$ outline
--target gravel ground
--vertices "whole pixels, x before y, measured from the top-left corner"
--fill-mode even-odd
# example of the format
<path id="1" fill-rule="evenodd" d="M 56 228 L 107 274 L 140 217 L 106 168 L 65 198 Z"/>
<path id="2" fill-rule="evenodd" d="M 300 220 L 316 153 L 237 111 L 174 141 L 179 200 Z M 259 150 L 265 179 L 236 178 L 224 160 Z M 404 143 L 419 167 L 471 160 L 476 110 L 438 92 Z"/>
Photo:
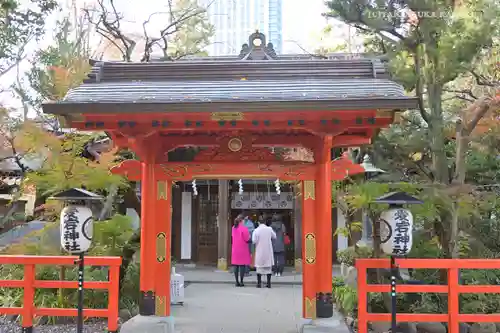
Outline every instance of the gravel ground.
<path id="1" fill-rule="evenodd" d="M 73 324 L 69 325 L 44 325 L 35 327 L 34 333 L 76 333 L 76 326 Z M 4 317 L 0 317 L 0 333 L 20 333 L 20 326 L 18 322 L 13 322 L 8 320 Z M 93 322 L 89 323 L 85 323 L 83 331 L 85 333 L 102 333 L 107 332 L 107 326 L 106 322 Z"/>

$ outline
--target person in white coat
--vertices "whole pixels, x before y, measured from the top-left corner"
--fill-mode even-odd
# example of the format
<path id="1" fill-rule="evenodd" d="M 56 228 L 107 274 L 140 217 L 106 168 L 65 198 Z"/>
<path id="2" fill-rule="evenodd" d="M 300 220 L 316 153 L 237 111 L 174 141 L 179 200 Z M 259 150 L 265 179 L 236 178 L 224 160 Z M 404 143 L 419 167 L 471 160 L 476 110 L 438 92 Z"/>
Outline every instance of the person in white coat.
<path id="1" fill-rule="evenodd" d="M 271 284 L 272 268 L 274 263 L 272 239 L 276 239 L 276 234 L 271 227 L 267 226 L 263 217 L 259 218 L 259 226 L 254 231 L 252 235 L 252 241 L 255 245 L 255 264 L 257 275 L 257 288 L 262 288 L 262 275 L 266 275 L 267 279 L 266 287 L 271 289 Z"/>

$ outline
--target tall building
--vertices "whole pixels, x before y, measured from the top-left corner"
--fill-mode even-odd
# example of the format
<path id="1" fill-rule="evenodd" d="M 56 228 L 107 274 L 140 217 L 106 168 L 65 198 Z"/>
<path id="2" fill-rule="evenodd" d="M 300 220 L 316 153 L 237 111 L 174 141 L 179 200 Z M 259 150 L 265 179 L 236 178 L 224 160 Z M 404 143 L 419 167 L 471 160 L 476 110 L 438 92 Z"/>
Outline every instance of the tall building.
<path id="1" fill-rule="evenodd" d="M 268 39 L 267 42 L 273 43 L 274 49 L 278 54 L 282 53 L 283 43 L 282 32 L 283 28 L 282 19 L 282 0 L 200 0 L 202 6 L 208 6 L 207 10 L 210 22 L 215 26 L 215 33 L 210 44 L 206 49 L 209 55 L 214 56 L 234 55 L 240 51 L 241 45 L 248 42 L 245 37 L 258 30 L 266 35 Z"/>

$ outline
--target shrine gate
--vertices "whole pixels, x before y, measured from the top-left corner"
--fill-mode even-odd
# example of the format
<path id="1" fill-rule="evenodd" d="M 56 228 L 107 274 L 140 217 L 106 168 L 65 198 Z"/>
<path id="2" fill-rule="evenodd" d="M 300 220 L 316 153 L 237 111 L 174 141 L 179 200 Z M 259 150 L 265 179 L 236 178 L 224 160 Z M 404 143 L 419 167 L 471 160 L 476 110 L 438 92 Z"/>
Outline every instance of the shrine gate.
<path id="1" fill-rule="evenodd" d="M 416 107 L 418 100 L 405 96 L 403 88 L 389 79 L 387 71 L 379 60 L 363 58 L 344 60 L 297 55 L 278 56 L 262 34 L 257 32 L 250 36 L 238 57 L 201 58 L 167 62 L 136 63 L 94 62 L 91 73 L 82 85 L 70 91 L 62 102 L 44 105 L 44 112 L 59 116 L 64 126 L 86 131 L 105 131 L 117 146 L 133 150 L 141 160 L 127 160 L 112 170 L 142 184 L 141 228 L 140 315 L 145 316 L 170 316 L 171 182 L 198 179 L 273 179 L 302 182 L 303 318 L 332 317 L 332 197 L 331 180 L 343 180 L 352 164 L 332 161 L 332 148 L 367 145 L 380 128 L 387 127 L 393 122 L 394 112 Z M 181 161 L 167 161 L 167 152 L 186 147 L 199 147 L 198 152 Z M 298 160 L 289 157 L 290 148 L 305 148 L 310 153 L 308 158 Z"/>

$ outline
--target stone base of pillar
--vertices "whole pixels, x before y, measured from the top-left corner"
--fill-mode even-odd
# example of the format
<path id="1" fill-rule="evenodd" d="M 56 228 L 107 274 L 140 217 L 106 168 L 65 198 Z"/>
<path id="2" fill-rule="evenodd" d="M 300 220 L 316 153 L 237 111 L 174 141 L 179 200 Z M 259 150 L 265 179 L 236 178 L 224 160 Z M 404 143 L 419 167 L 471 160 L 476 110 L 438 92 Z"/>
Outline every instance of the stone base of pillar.
<path id="1" fill-rule="evenodd" d="M 302 259 L 300 258 L 296 258 L 294 262 L 294 268 L 297 273 L 302 273 Z"/>
<path id="2" fill-rule="evenodd" d="M 318 318 L 331 318 L 334 314 L 332 293 L 324 293 L 320 292 L 316 294 L 316 314 Z"/>
<path id="3" fill-rule="evenodd" d="M 156 304 L 155 299 L 156 301 L 155 293 L 151 291 L 142 292 L 141 290 L 141 296 L 139 302 L 139 311 L 140 315 L 147 316 L 151 316 L 155 314 L 156 310 Z"/>
<path id="4" fill-rule="evenodd" d="M 299 329 L 299 333 L 350 333 L 349 329 L 341 315 L 337 313 L 337 315 L 331 318 L 323 319 L 302 319 Z"/>
<path id="5" fill-rule="evenodd" d="M 228 266 L 227 259 L 225 258 L 219 258 L 217 264 L 217 269 L 222 271 L 226 271 L 228 270 Z"/>
<path id="6" fill-rule="evenodd" d="M 174 319 L 172 316 L 168 317 L 148 316 L 144 316 L 138 315 L 127 321 L 121 326 L 120 333 L 136 333 L 140 332 L 155 333 L 175 333 L 174 324 Z"/>

